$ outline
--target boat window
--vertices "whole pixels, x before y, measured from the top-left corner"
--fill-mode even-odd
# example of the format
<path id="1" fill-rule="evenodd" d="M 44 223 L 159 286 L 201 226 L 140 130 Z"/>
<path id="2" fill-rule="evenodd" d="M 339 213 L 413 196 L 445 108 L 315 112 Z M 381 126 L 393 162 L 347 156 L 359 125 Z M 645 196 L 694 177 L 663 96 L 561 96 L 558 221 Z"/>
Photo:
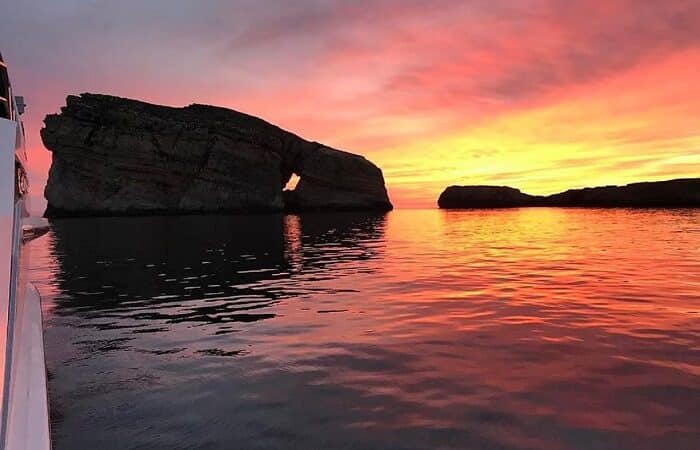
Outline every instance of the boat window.
<path id="1" fill-rule="evenodd" d="M 7 72 L 7 68 L 0 58 L 0 118 L 11 119 L 11 99 L 10 86 Z"/>

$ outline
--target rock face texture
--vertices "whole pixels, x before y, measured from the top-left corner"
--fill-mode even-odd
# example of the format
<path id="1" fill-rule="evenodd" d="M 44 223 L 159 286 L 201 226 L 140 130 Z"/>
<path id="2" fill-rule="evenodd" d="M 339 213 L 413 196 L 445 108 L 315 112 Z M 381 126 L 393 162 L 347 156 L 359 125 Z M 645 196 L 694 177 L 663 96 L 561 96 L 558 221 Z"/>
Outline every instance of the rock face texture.
<path id="1" fill-rule="evenodd" d="M 609 186 L 568 190 L 564 192 L 547 196 L 534 196 L 522 193 L 518 190 L 508 187 L 484 186 L 449 186 L 439 197 L 438 204 L 440 208 L 449 209 L 516 207 L 531 206 L 592 207 L 700 207 L 700 178 L 691 178 L 665 181 L 636 183 L 623 186 Z"/>
<path id="2" fill-rule="evenodd" d="M 120 215 L 275 211 L 288 210 L 367 210 L 386 211 L 392 209 L 381 170 L 363 157 L 311 142 L 255 117 L 227 109 L 196 104 L 181 108 L 166 107 L 105 95 L 84 94 L 68 97 L 61 113 L 47 116 L 41 134 L 44 144 L 54 155 L 45 192 L 48 204 L 45 216 Z M 301 178 L 295 190 L 282 192 L 293 172 Z"/>

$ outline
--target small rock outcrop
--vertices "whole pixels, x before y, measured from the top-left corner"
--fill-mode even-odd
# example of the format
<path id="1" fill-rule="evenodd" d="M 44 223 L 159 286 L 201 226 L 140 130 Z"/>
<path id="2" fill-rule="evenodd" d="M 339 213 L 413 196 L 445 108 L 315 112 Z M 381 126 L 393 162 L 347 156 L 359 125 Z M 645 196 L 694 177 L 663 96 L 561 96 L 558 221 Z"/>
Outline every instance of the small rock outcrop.
<path id="1" fill-rule="evenodd" d="M 700 177 L 665 181 L 635 183 L 623 186 L 609 186 L 568 190 L 564 192 L 547 196 L 536 196 L 525 194 L 514 188 L 491 186 L 450 186 L 443 191 L 438 200 L 439 207 L 447 209 L 489 208 L 537 206 L 568 207 L 700 207 Z"/>
<path id="2" fill-rule="evenodd" d="M 315 142 L 310 142 L 258 118 L 228 109 L 196 104 L 181 108 L 166 107 L 107 95 L 84 94 L 69 97 L 60 113 L 47 116 L 41 134 L 44 145 L 54 154 L 45 193 L 48 204 L 45 216 L 122 215 L 275 211 L 289 209 L 300 211 L 362 210 L 385 211 L 392 209 L 380 169 L 362 156 L 336 150 Z M 293 191 L 282 191 L 293 173 L 301 179 Z"/>

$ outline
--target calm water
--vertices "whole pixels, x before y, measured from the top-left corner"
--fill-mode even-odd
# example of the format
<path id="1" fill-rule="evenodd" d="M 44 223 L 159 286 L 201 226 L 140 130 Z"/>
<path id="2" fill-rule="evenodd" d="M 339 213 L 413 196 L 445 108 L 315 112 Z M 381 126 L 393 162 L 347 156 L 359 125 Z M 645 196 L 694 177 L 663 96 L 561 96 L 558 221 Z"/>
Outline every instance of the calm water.
<path id="1" fill-rule="evenodd" d="M 192 448 L 395 449 L 700 449 L 700 210 L 634 210 L 524 209 L 468 212 L 397 211 L 385 216 L 346 214 L 291 216 L 76 219 L 55 222 L 52 233 L 33 243 L 33 275 L 44 297 L 53 435 L 56 449 Z"/>

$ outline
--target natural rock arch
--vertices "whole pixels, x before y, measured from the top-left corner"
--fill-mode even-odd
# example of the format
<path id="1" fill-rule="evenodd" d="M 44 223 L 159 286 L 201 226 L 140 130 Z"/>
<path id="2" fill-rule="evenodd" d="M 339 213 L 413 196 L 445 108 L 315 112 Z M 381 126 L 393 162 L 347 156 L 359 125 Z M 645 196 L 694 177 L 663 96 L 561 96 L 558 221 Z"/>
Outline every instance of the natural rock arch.
<path id="1" fill-rule="evenodd" d="M 386 211 L 391 209 L 381 170 L 363 157 L 308 141 L 258 118 L 228 109 L 196 104 L 181 108 L 165 107 L 128 99 L 94 94 L 68 97 L 61 113 L 47 116 L 41 134 L 45 145 L 54 155 L 45 194 L 48 201 L 46 216 L 260 211 L 303 210 L 369 210 Z M 282 192 L 293 172 L 300 177 L 295 190 Z"/>

